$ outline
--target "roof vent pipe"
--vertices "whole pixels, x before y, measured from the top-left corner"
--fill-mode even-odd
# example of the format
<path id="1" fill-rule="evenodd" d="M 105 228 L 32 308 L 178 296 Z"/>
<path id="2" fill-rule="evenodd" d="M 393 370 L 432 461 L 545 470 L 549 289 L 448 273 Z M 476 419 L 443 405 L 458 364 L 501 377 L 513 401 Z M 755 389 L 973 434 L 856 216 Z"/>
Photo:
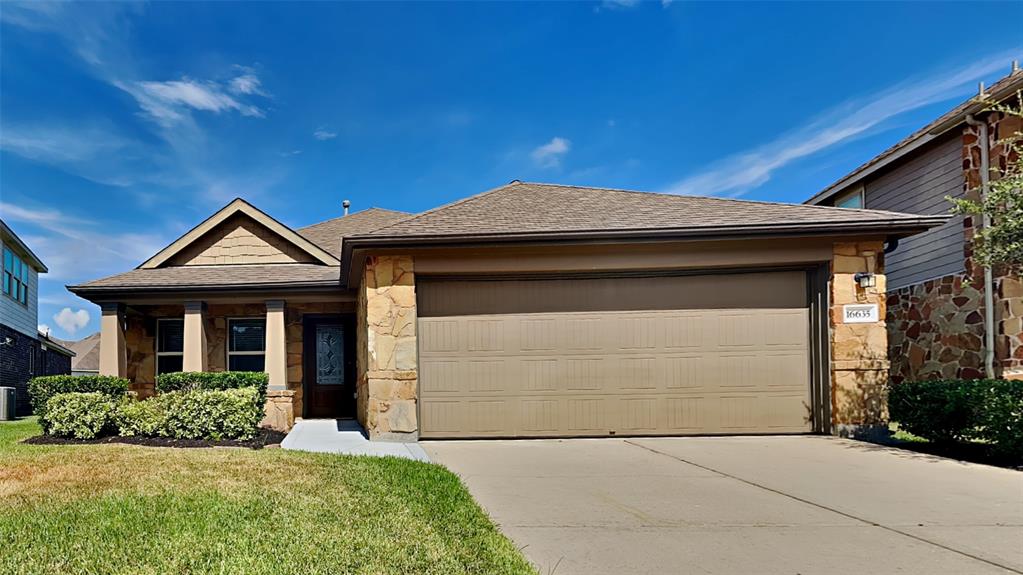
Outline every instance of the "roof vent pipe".
<path id="1" fill-rule="evenodd" d="M 1020 71 L 1020 67 L 1019 60 L 1014 60 L 1012 61 L 1011 68 L 1011 73 L 1015 73 Z"/>
<path id="2" fill-rule="evenodd" d="M 344 199 L 342 203 L 343 209 L 343 216 L 347 216 L 349 212 L 349 208 L 351 204 L 351 203 L 348 199 Z"/>

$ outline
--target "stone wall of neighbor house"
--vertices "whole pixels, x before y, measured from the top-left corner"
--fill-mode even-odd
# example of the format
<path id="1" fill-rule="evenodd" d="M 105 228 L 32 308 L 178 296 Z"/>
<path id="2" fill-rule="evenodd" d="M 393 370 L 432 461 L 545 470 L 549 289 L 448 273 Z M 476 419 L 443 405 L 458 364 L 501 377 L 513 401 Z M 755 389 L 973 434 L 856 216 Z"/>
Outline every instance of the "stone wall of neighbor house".
<path id="1" fill-rule="evenodd" d="M 886 426 L 887 414 L 885 392 L 888 376 L 887 333 L 885 319 L 885 277 L 883 273 L 883 243 L 879 241 L 835 243 L 832 267 L 830 324 L 832 337 L 831 354 L 832 383 L 831 406 L 833 432 L 842 435 L 858 435 L 879 430 Z M 843 324 L 843 306 L 849 304 L 878 304 L 880 321 L 870 323 Z M 854 277 L 857 272 L 875 273 L 875 286 L 871 288 L 860 288 Z"/>
<path id="2" fill-rule="evenodd" d="M 417 405 L 418 383 L 416 337 L 416 300 L 413 258 L 406 256 L 372 256 L 367 261 L 362 275 L 357 304 L 358 354 L 357 412 L 359 420 L 372 439 L 404 441 L 415 441 L 418 437 Z"/>

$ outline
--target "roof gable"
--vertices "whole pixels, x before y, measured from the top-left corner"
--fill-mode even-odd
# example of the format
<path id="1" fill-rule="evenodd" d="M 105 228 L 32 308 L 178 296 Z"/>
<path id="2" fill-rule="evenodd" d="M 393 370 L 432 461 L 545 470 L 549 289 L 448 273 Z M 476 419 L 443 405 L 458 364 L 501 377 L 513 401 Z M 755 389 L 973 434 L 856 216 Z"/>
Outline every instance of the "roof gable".
<path id="1" fill-rule="evenodd" d="M 339 265 L 338 259 L 308 239 L 241 199 L 237 198 L 139 266 L 138 270 L 172 266 L 230 264 L 275 263 L 318 263 L 331 266 Z"/>

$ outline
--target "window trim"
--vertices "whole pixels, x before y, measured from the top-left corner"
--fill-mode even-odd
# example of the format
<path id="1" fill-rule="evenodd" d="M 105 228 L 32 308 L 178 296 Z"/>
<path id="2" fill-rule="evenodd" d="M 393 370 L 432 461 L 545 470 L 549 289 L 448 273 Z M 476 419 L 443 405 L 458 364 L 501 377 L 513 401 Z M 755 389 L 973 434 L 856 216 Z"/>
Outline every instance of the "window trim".
<path id="1" fill-rule="evenodd" d="M 263 372 L 265 372 L 266 341 L 265 337 L 266 331 L 266 315 L 258 315 L 256 316 L 230 316 L 226 318 L 225 358 L 225 363 L 224 367 L 225 371 L 231 371 L 230 364 L 231 355 L 246 356 L 264 356 L 264 368 Z M 261 351 L 231 351 L 231 337 L 232 333 L 231 326 L 233 322 L 239 320 L 262 320 L 264 323 L 264 339 L 263 343 L 264 349 Z"/>
<path id="2" fill-rule="evenodd" d="M 3 253 L 0 253 L 0 290 L 4 295 L 23 306 L 28 307 L 30 298 L 30 288 L 29 283 L 31 276 L 32 269 L 22 256 L 17 253 L 8 245 L 3 245 Z M 8 252 L 11 256 L 12 260 L 12 268 L 8 270 L 5 257 Z M 24 290 L 24 302 L 19 296 L 21 286 Z M 14 273 L 14 268 L 20 267 L 21 271 L 20 276 Z M 10 290 L 6 291 L 2 289 L 4 283 L 9 284 Z M 15 259 L 21 266 L 14 266 Z M 11 277 L 8 282 L 8 275 Z"/>
<path id="3" fill-rule="evenodd" d="M 162 356 L 180 356 L 183 364 L 184 346 L 183 342 L 182 352 L 163 352 L 159 351 L 160 333 L 160 327 L 161 323 L 171 321 L 182 322 L 182 329 L 184 329 L 184 318 L 170 317 L 156 318 L 156 336 L 154 339 L 154 352 L 156 360 L 154 362 L 154 379 L 160 375 L 159 366 L 159 361 Z M 170 374 L 175 372 L 166 372 Z"/>
<path id="4" fill-rule="evenodd" d="M 844 207 L 839 205 L 839 204 L 855 196 L 859 198 L 859 207 L 855 208 L 844 208 L 847 209 L 866 209 L 865 198 L 865 191 L 863 186 L 861 185 L 852 190 L 835 197 L 832 204 L 835 207 Z"/>

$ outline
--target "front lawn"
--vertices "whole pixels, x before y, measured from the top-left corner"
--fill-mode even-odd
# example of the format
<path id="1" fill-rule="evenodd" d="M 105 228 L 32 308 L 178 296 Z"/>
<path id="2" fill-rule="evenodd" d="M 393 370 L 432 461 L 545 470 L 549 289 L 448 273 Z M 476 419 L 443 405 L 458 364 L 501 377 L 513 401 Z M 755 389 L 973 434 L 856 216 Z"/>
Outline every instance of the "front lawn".
<path id="1" fill-rule="evenodd" d="M 80 445 L 27 445 L 19 442 L 41 432 L 34 419 L 0 423 L 0 574 L 132 573 L 330 574 L 351 573 L 535 573 L 513 544 L 497 530 L 453 474 L 439 466 L 400 459 L 338 456 L 267 449 L 175 449 L 116 444 Z"/>

